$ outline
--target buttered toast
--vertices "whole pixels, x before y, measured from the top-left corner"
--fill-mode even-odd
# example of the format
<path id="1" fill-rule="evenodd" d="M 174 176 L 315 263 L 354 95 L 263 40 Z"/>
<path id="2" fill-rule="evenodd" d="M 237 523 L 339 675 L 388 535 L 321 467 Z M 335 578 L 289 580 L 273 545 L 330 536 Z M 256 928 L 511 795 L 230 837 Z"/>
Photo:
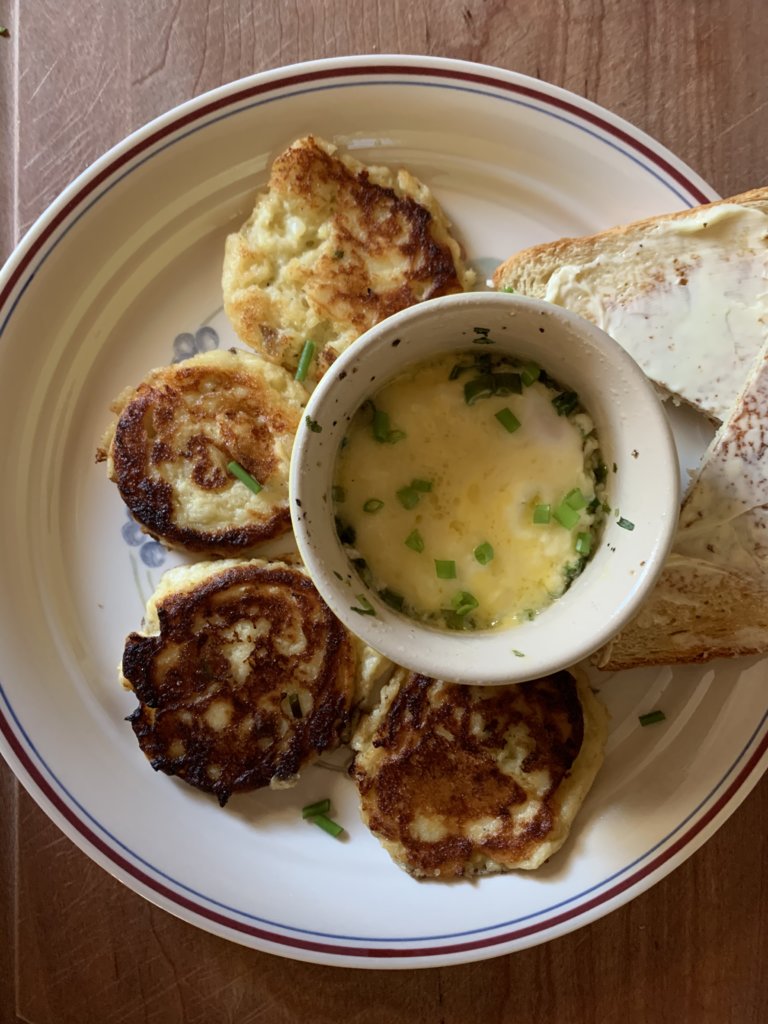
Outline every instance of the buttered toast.
<path id="1" fill-rule="evenodd" d="M 648 665 L 699 662 L 768 651 L 768 342 L 756 361 L 729 417 L 706 452 L 697 478 L 683 506 L 673 551 L 657 584 L 636 618 L 596 656 L 597 667 L 612 670 Z"/>
<path id="2" fill-rule="evenodd" d="M 762 349 L 768 330 L 768 186 L 683 212 L 647 219 L 587 237 L 563 239 L 531 247 L 509 258 L 494 274 L 494 286 L 560 304 L 596 323 L 619 342 L 663 392 L 691 405 L 718 423 L 725 420 L 754 360 Z"/>

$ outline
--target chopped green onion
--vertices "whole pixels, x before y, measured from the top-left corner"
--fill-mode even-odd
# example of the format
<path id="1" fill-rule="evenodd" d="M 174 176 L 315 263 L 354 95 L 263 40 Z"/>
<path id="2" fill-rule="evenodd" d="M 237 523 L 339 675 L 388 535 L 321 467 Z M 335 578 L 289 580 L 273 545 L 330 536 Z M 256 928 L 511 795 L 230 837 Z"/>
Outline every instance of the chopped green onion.
<path id="1" fill-rule="evenodd" d="M 307 340 L 304 345 L 299 361 L 295 376 L 296 382 L 303 382 L 306 378 L 310 364 L 314 355 L 316 346 L 312 340 Z"/>
<path id="2" fill-rule="evenodd" d="M 350 561 L 367 587 L 371 585 L 372 575 L 371 571 L 365 559 L 363 558 L 355 558 Z"/>
<path id="3" fill-rule="evenodd" d="M 381 443 L 388 442 L 390 431 L 390 422 L 388 413 L 382 410 L 374 409 L 372 425 L 373 436 L 375 440 Z"/>
<path id="4" fill-rule="evenodd" d="M 369 615 L 376 616 L 376 611 L 372 605 L 363 594 L 358 594 L 356 597 L 360 605 L 360 607 L 351 606 L 351 610 L 363 615 Z"/>
<path id="5" fill-rule="evenodd" d="M 548 524 L 551 519 L 551 504 L 539 504 L 534 508 L 533 515 L 533 522 L 536 524 Z"/>
<path id="6" fill-rule="evenodd" d="M 306 819 L 317 815 L 324 814 L 330 810 L 331 804 L 331 800 L 327 798 L 308 805 L 302 808 L 302 818 Z"/>
<path id="7" fill-rule="evenodd" d="M 495 395 L 504 396 L 511 394 L 522 394 L 522 380 L 520 374 L 516 373 L 497 373 L 493 375 L 495 386 Z"/>
<path id="8" fill-rule="evenodd" d="M 515 293 L 515 289 L 513 287 L 509 286 L 505 286 L 502 290 L 503 292 L 508 293 L 514 294 Z"/>
<path id="9" fill-rule="evenodd" d="M 389 433 L 386 439 L 387 443 L 394 444 L 402 440 L 407 436 L 405 432 L 401 430 L 397 429 L 389 430 Z"/>
<path id="10" fill-rule="evenodd" d="M 575 510 L 563 501 L 557 506 L 552 514 L 555 519 L 565 528 L 569 530 L 573 528 L 578 522 L 580 518 L 579 512 Z"/>
<path id="11" fill-rule="evenodd" d="M 230 461 L 227 465 L 227 469 L 230 474 L 235 477 L 246 486 L 256 495 L 262 490 L 262 485 L 236 461 Z"/>
<path id="12" fill-rule="evenodd" d="M 468 405 L 474 405 L 479 399 L 490 397 L 495 393 L 495 383 L 494 376 L 489 373 L 483 374 L 465 383 L 464 390 L 465 403 Z"/>
<path id="13" fill-rule="evenodd" d="M 566 584 L 566 590 L 580 574 L 583 570 L 586 559 L 584 557 L 580 557 L 574 562 L 566 565 L 563 574 Z"/>
<path id="14" fill-rule="evenodd" d="M 377 498 L 370 498 L 363 505 L 363 510 L 367 513 L 375 513 L 384 507 L 384 502 Z"/>
<path id="15" fill-rule="evenodd" d="M 541 372 L 540 366 L 532 362 L 524 366 L 521 372 L 521 376 L 522 382 L 526 387 L 530 386 L 539 379 Z"/>
<path id="16" fill-rule="evenodd" d="M 486 541 L 477 546 L 474 550 L 473 553 L 475 559 L 479 564 L 484 565 L 488 564 L 494 557 L 494 550 L 491 544 Z"/>
<path id="17" fill-rule="evenodd" d="M 328 818 L 323 814 L 316 814 L 307 819 L 322 829 L 335 838 L 338 838 L 344 831 L 342 826 Z"/>
<path id="18" fill-rule="evenodd" d="M 457 363 L 452 368 L 449 374 L 449 381 L 457 380 L 459 376 L 466 371 L 474 369 L 474 364 L 467 364 Z"/>
<path id="19" fill-rule="evenodd" d="M 343 522 L 340 518 L 336 517 L 335 523 L 337 534 L 341 543 L 345 545 L 351 546 L 355 544 L 356 538 L 356 532 L 353 526 Z"/>
<path id="20" fill-rule="evenodd" d="M 288 693 L 288 701 L 294 718 L 298 719 L 302 717 L 302 711 L 299 696 L 294 692 Z"/>
<path id="21" fill-rule="evenodd" d="M 474 327 L 473 330 L 477 336 L 473 340 L 473 344 L 485 344 L 490 345 L 495 343 L 493 339 L 489 338 L 490 329 L 483 327 Z"/>
<path id="22" fill-rule="evenodd" d="M 653 711 L 639 716 L 639 721 L 642 726 L 646 726 L 666 720 L 666 716 L 662 710 L 657 709 Z"/>
<path id="23" fill-rule="evenodd" d="M 459 591 L 452 599 L 452 606 L 457 615 L 462 617 L 468 614 L 469 612 L 478 607 L 479 602 L 471 593 L 464 591 Z"/>
<path id="24" fill-rule="evenodd" d="M 588 532 L 581 532 L 577 534 L 575 545 L 575 549 L 578 554 L 586 557 L 590 554 L 592 543 L 592 535 Z"/>
<path id="25" fill-rule="evenodd" d="M 396 495 L 399 501 L 404 508 L 409 510 L 414 508 L 418 503 L 420 499 L 419 492 L 409 485 L 398 490 Z"/>
<path id="26" fill-rule="evenodd" d="M 513 433 L 520 428 L 521 424 L 509 408 L 505 407 L 496 413 L 495 417 L 499 422 L 509 433 Z"/>
<path id="27" fill-rule="evenodd" d="M 337 485 L 333 485 L 331 492 L 332 500 L 336 502 L 340 503 L 344 502 L 346 498 L 346 494 L 344 488 Z"/>
<path id="28" fill-rule="evenodd" d="M 412 480 L 410 487 L 418 492 L 427 493 L 432 491 L 432 482 L 427 480 L 417 478 Z"/>
<path id="29" fill-rule="evenodd" d="M 521 651 L 517 649 L 512 649 L 512 652 L 514 656 L 520 658 L 525 656 L 524 652 Z"/>
<path id="30" fill-rule="evenodd" d="M 413 529 L 405 540 L 404 544 L 417 553 L 423 552 L 424 548 L 424 541 L 418 529 Z"/>
<path id="31" fill-rule="evenodd" d="M 384 588 L 377 592 L 380 598 L 388 605 L 397 611 L 403 611 L 405 604 L 403 596 L 389 588 Z"/>
<path id="32" fill-rule="evenodd" d="M 318 433 L 322 432 L 322 426 L 308 415 L 304 417 L 308 429 L 312 432 Z"/>
<path id="33" fill-rule="evenodd" d="M 630 531 L 634 530 L 635 524 L 631 521 L 623 517 L 620 517 L 617 522 L 617 526 Z"/>
<path id="34" fill-rule="evenodd" d="M 456 566 L 454 560 L 441 560 L 435 559 L 434 562 L 435 566 L 436 576 L 441 579 L 456 579 Z"/>
<path id="35" fill-rule="evenodd" d="M 578 394 L 572 392 L 563 392 L 552 399 L 552 404 L 560 416 L 569 415 L 574 411 L 578 404 Z"/>
<path id="36" fill-rule="evenodd" d="M 449 608 L 440 610 L 446 627 L 449 629 L 458 631 L 465 630 L 469 630 L 474 628 L 474 624 L 472 620 L 466 616 L 460 615 L 452 608 Z"/>
<path id="37" fill-rule="evenodd" d="M 585 507 L 587 503 L 584 496 L 579 488 L 574 488 L 567 494 L 563 500 L 571 509 L 578 510 Z"/>

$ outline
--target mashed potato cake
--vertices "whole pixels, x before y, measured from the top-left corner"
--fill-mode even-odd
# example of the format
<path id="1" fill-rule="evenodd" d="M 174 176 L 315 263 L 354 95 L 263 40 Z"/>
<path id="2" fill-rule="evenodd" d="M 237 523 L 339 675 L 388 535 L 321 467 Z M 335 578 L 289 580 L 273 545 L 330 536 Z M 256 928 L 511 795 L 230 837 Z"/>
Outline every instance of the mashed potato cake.
<path id="1" fill-rule="evenodd" d="M 381 671 L 381 660 L 364 654 L 360 646 L 328 609 L 304 570 L 286 563 L 229 559 L 176 568 L 166 573 L 147 605 L 144 630 L 127 636 L 122 664 L 122 683 L 134 691 L 140 703 L 130 718 L 139 745 L 154 768 L 216 795 L 223 806 L 232 793 L 268 786 L 281 787 L 296 783 L 300 770 L 324 751 L 338 747 L 356 701 L 369 685 L 371 672 Z"/>
<path id="2" fill-rule="evenodd" d="M 414 876 L 439 879 L 540 867 L 561 845 L 602 761 L 608 717 L 586 683 L 565 672 L 531 682 L 506 686 L 471 686 L 448 683 L 398 669 L 383 691 L 378 707 L 360 723 L 353 740 L 356 755 L 351 771 L 360 792 L 362 817 L 397 864 Z"/>
<path id="3" fill-rule="evenodd" d="M 224 556 L 251 553 L 260 544 L 290 531 L 287 481 L 292 445 L 307 395 L 285 370 L 252 353 L 231 351 L 206 352 L 183 362 L 153 370 L 136 388 L 127 388 L 111 407 L 117 418 L 97 453 L 97 460 L 106 460 L 110 475 L 132 515 L 150 535 L 175 548 Z M 234 461 L 262 487 L 258 494 L 234 475 L 228 467 Z"/>
<path id="4" fill-rule="evenodd" d="M 463 265 L 458 244 L 449 234 L 449 224 L 428 188 L 406 171 L 363 165 L 324 140 L 311 136 L 297 140 L 274 161 L 267 190 L 258 197 L 253 212 L 240 231 L 227 238 L 222 281 L 225 309 L 239 337 L 269 358 L 295 371 L 306 339 L 318 347 L 307 380 L 318 380 L 337 356 L 369 327 L 395 312 L 424 299 L 467 289 L 474 282 L 474 273 Z"/>

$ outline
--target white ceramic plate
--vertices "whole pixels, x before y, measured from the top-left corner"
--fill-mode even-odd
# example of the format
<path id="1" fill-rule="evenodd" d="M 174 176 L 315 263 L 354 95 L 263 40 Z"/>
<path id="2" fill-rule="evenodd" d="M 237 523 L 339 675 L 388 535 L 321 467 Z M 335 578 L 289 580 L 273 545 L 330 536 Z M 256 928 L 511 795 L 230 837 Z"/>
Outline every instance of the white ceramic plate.
<path id="1" fill-rule="evenodd" d="M 587 923 L 643 891 L 693 852 L 726 818 L 754 784 L 768 759 L 768 695 L 763 664 L 756 661 L 598 677 L 613 720 L 607 761 L 563 851 L 535 875 L 514 874 L 473 883 L 419 884 L 397 869 L 359 821 L 355 789 L 343 775 L 318 768 L 308 771 L 296 791 L 236 796 L 223 812 L 214 800 L 150 770 L 124 720 L 135 702 L 114 680 L 125 634 L 140 624 L 144 599 L 173 559 L 131 526 L 114 487 L 92 460 L 113 396 L 152 367 L 200 349 L 235 342 L 220 309 L 219 276 L 224 235 L 244 218 L 276 152 L 310 130 L 349 147 L 363 160 L 404 164 L 433 187 L 482 273 L 520 246 L 701 202 L 715 195 L 702 180 L 653 140 L 596 105 L 548 85 L 493 68 L 419 57 L 355 57 L 271 71 L 218 90 L 172 112 L 130 137 L 75 181 L 30 231 L 0 280 L 0 480 L 0 727 L 3 753 L 34 798 L 81 848 L 130 887 L 188 921 L 242 943 L 299 959 L 363 967 L 430 966 L 489 957 L 541 942 Z M 327 794 L 350 836 L 339 843 L 299 819 L 299 807 Z M 674 423 L 687 460 L 703 447 L 708 429 L 691 415 Z M 640 729 L 637 714 L 662 707 L 668 717 L 662 725 Z"/>

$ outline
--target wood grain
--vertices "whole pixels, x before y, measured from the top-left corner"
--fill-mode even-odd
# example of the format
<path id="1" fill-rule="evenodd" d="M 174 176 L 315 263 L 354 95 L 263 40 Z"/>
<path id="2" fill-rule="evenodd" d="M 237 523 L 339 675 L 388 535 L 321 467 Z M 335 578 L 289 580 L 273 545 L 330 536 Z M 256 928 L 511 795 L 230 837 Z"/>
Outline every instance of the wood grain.
<path id="1" fill-rule="evenodd" d="M 293 963 L 230 944 L 175 920 L 120 885 L 76 849 L 16 785 L 5 767 L 0 770 L 0 928 L 15 941 L 0 944 L 0 1019 L 44 1024 L 317 1022 L 463 1024 L 470 1021 L 583 1023 L 762 1024 L 768 1019 L 768 985 L 762 967 L 768 953 L 767 839 L 768 780 L 764 780 L 720 832 L 667 880 L 608 918 L 547 945 L 487 962 L 424 972 L 353 972 Z M 67 0 L 0 0 L 0 22 L 12 27 L 12 45 L 0 38 L 0 130 L 5 144 L 0 147 L 0 243 L 3 253 L 67 183 L 124 134 L 184 99 L 246 74 L 296 61 L 354 53 L 414 52 L 477 60 L 534 75 L 594 99 L 647 130 L 695 168 L 724 195 L 767 182 L 768 93 L 764 71 L 768 37 L 764 0 L 650 1 L 642 4 L 624 0 L 426 0 L 421 4 L 398 0 L 353 5 L 339 0 L 240 3 L 236 0 Z"/>

